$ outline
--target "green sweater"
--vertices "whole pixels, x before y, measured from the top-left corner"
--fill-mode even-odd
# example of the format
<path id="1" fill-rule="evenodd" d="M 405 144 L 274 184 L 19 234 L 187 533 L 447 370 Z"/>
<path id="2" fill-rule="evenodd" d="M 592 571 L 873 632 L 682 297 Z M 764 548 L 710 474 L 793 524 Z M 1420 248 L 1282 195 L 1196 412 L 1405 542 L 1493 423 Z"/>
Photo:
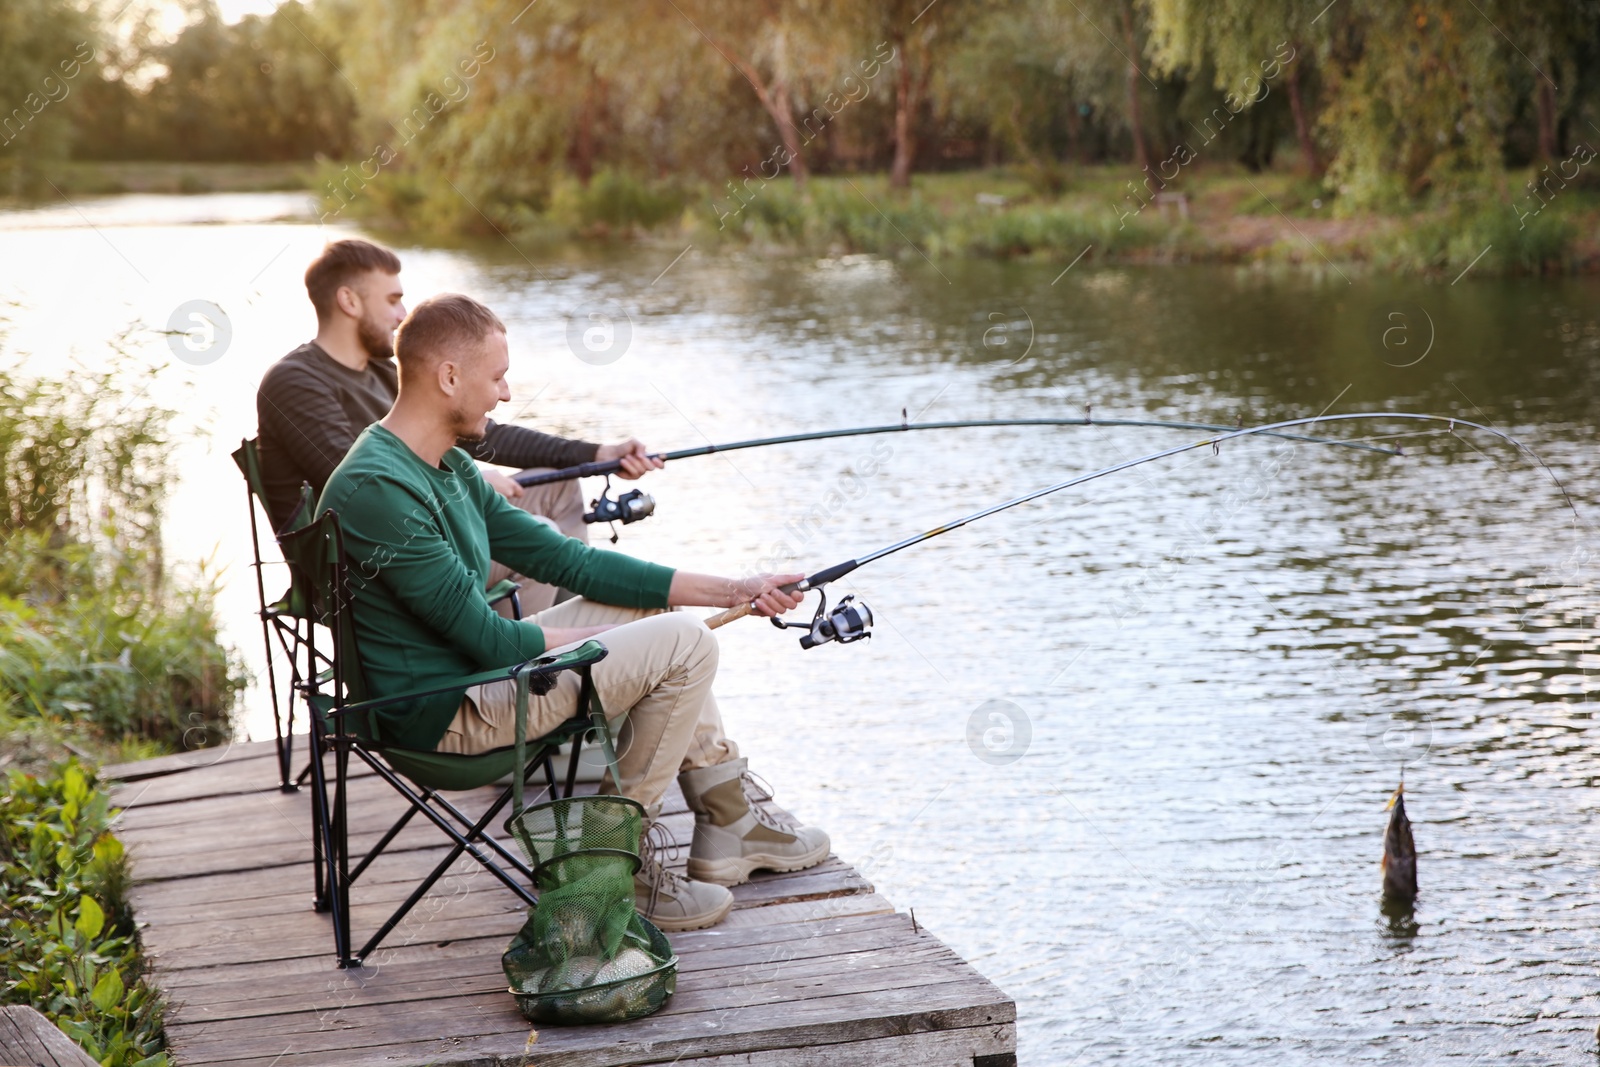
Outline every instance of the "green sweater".
<path id="1" fill-rule="evenodd" d="M 502 618 L 488 605 L 485 588 L 491 557 L 535 580 L 567 588 L 591 600 L 628 607 L 665 608 L 673 570 L 616 553 L 594 549 L 565 536 L 512 505 L 483 480 L 470 456 L 460 448 L 449 449 L 438 468 L 430 467 L 395 435 L 375 423 L 363 431 L 329 478 L 316 509 L 337 511 L 343 531 L 354 604 L 354 621 L 368 697 L 397 693 L 520 662 L 546 651 L 545 635 L 537 625 Z M 378 713 L 384 742 L 429 751 L 439 743 L 461 702 L 463 690 L 415 700 Z"/>

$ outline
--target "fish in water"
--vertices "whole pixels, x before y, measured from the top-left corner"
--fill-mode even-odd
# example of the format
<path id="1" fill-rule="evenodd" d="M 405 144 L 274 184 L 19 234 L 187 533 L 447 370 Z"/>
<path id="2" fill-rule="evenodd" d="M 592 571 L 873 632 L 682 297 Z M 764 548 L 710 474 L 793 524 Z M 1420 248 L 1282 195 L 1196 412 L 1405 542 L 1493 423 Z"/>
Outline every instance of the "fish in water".
<path id="1" fill-rule="evenodd" d="M 1411 825 L 1405 813 L 1403 780 L 1389 801 L 1390 817 L 1385 835 L 1382 861 L 1383 879 L 1383 896 L 1386 902 L 1409 905 L 1414 902 L 1418 892 L 1416 853 Z"/>

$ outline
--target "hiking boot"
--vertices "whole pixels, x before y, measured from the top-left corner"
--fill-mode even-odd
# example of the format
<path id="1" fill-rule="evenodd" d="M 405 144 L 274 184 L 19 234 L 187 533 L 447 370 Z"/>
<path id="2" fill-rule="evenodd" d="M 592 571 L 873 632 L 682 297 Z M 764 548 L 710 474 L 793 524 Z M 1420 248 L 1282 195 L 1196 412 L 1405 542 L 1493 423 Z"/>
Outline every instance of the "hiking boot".
<path id="1" fill-rule="evenodd" d="M 688 862 L 689 878 L 726 886 L 743 884 L 757 868 L 787 873 L 815 866 L 828 856 L 831 845 L 827 834 L 819 829 L 800 825 L 770 803 L 771 791 L 762 788 L 748 771 L 746 759 L 742 758 L 681 773 L 678 779 L 687 804 L 695 814 L 695 829 Z M 755 791 L 754 798 L 746 790 L 747 780 Z"/>
<path id="2" fill-rule="evenodd" d="M 733 907 L 733 895 L 724 887 L 684 877 L 666 868 L 662 861 L 662 853 L 667 850 L 665 828 L 653 822 L 640 846 L 642 865 L 634 877 L 636 904 L 640 913 L 665 933 L 674 933 L 710 927 L 721 921 Z"/>

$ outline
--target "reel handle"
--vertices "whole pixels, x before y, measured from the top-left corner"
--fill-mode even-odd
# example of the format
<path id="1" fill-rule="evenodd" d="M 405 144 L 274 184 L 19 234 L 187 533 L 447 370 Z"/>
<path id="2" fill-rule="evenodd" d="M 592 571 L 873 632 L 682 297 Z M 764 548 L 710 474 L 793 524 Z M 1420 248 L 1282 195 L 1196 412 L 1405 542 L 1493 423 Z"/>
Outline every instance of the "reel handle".
<path id="1" fill-rule="evenodd" d="M 747 601 L 704 620 L 708 628 L 715 629 L 748 615 L 752 612 L 752 602 Z M 810 587 L 804 582 L 799 583 L 789 583 L 779 587 L 782 592 L 790 593 L 800 590 L 802 586 Z"/>

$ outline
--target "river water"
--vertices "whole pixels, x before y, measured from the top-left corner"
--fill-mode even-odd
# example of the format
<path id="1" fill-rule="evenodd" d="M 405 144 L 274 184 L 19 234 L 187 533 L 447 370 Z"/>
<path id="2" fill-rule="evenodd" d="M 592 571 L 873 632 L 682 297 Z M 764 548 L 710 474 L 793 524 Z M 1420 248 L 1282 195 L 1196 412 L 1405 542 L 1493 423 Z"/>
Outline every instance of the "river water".
<path id="1" fill-rule="evenodd" d="M 834 426 L 940 419 L 1083 415 L 1234 423 L 1373 409 L 1434 412 L 1491 424 L 1523 439 L 1549 469 L 1491 436 L 1461 429 L 1405 438 L 1403 458 L 1252 438 L 1150 464 L 1002 514 L 863 569 L 834 588 L 867 599 L 879 621 L 872 641 L 808 651 L 756 620 L 724 629 L 720 694 L 731 731 L 789 806 L 831 831 L 838 852 L 1017 999 L 1025 1064 L 1593 1063 L 1600 942 L 1600 799 L 1588 737 L 1600 681 L 1595 622 L 1596 413 L 1600 413 L 1600 285 L 1593 280 L 1405 282 L 1325 271 L 1036 265 L 726 253 L 668 245 L 553 255 L 498 242 L 452 248 L 400 247 L 411 297 L 457 288 L 486 300 L 510 325 L 513 398 L 500 417 L 605 440 L 632 433 L 661 449 Z M 0 216 L 0 297 L 10 301 L 7 347 L 43 374 L 102 364 L 118 330 L 143 324 L 130 343 L 162 367 L 154 390 L 183 411 L 168 546 L 176 564 L 221 575 L 227 633 L 254 665 L 260 657 L 241 483 L 226 454 L 254 429 L 253 388 L 264 369 L 315 329 L 299 275 L 332 230 L 306 222 L 297 196 L 123 197 Z M 688 459 L 649 479 L 658 515 L 624 531 L 618 549 L 679 566 L 737 573 L 765 564 L 816 570 L 1029 489 L 1181 442 L 1193 434 L 1099 427 L 910 433 Z M 1385 917 L 1378 898 L 1384 803 L 1404 772 L 1423 889 L 1413 916 Z M 176 358 L 159 331 L 177 306 L 198 298 L 221 306 L 232 332 L 226 349 Z M 1417 425 L 1376 422 L 1329 427 L 1346 436 L 1415 433 Z M 271 735 L 259 688 L 240 714 L 250 736 Z"/>

